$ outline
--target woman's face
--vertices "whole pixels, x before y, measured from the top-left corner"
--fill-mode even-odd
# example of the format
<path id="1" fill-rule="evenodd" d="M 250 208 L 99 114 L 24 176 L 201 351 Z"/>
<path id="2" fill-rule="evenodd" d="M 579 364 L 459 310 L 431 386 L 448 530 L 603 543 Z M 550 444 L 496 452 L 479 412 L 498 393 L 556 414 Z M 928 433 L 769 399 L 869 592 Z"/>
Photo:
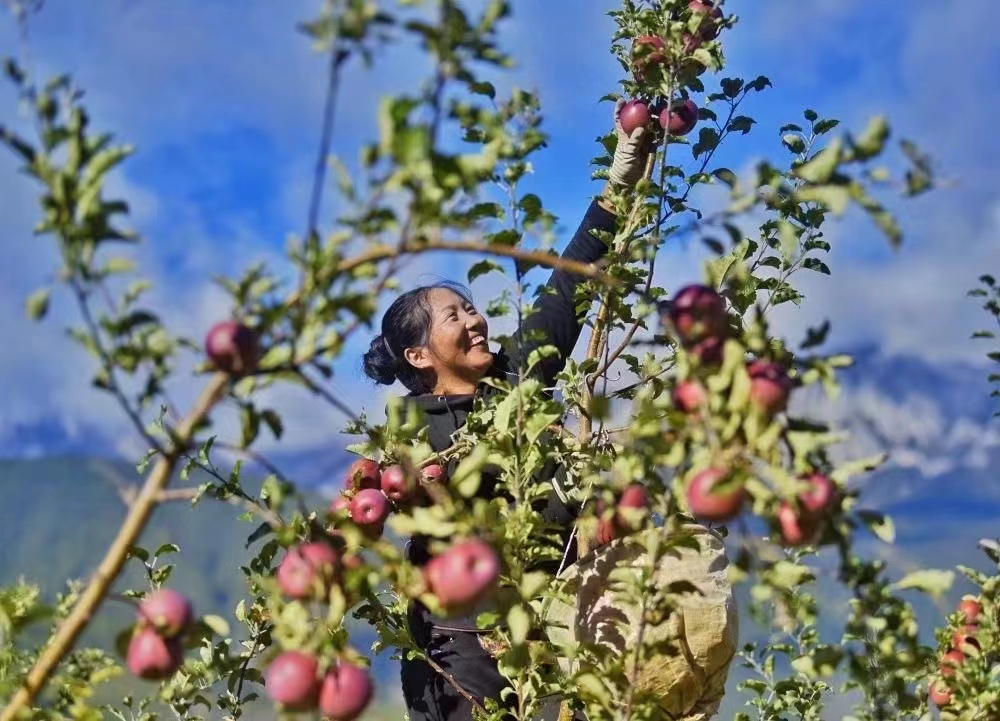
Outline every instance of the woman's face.
<path id="1" fill-rule="evenodd" d="M 430 313 L 430 327 L 426 346 L 406 349 L 406 359 L 417 368 L 433 370 L 438 378 L 433 392 L 442 393 L 471 392 L 475 385 L 487 372 L 493 362 L 493 356 L 487 345 L 488 327 L 486 318 L 479 313 L 473 305 L 451 290 L 444 288 L 434 288 L 429 291 L 426 298 Z"/>

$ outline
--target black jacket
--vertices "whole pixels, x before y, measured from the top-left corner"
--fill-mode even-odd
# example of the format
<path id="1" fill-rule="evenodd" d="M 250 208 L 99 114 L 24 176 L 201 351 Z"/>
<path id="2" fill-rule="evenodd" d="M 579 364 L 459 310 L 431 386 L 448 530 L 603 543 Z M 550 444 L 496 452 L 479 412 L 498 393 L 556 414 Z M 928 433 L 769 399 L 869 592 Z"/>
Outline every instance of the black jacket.
<path id="1" fill-rule="evenodd" d="M 583 318 L 576 310 L 575 293 L 583 277 L 558 268 L 551 273 L 545 289 L 539 294 L 534 310 L 517 331 L 515 339 L 524 338 L 533 330 L 546 340 L 518 342 L 513 344 L 518 356 L 512 358 L 502 351 L 496 355 L 490 375 L 515 377 L 519 358 L 526 359 L 535 346 L 552 344 L 558 351 L 558 356 L 546 358 L 539 365 L 539 372 L 545 387 L 553 387 L 556 377 L 573 351 L 582 329 Z M 428 430 L 428 440 L 435 452 L 451 447 L 453 433 L 463 426 L 477 396 L 489 387 L 481 385 L 476 394 L 437 396 L 433 394 L 412 395 L 407 398 L 423 411 Z M 613 232 L 615 228 L 615 216 L 593 201 L 561 258 L 587 263 L 598 261 L 609 250 L 605 241 L 594 236 L 593 230 Z M 569 531 L 576 513 L 561 502 L 554 490 L 542 512 L 547 521 L 564 527 Z M 473 630 L 476 626 L 474 616 L 442 618 L 435 617 L 418 604 L 418 613 L 428 623 L 449 628 Z M 411 562 L 422 564 L 428 560 L 424 539 L 415 536 L 407 546 Z M 479 494 L 491 495 L 492 484 L 485 473 Z"/>

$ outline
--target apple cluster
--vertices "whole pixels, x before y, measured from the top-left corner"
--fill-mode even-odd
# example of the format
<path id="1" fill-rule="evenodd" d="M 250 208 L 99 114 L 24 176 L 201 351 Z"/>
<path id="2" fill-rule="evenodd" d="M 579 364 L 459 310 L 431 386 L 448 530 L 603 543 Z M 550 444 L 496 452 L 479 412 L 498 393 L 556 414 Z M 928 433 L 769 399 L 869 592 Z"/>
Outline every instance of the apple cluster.
<path id="1" fill-rule="evenodd" d="M 288 711 L 319 710 L 324 718 L 334 721 L 347 721 L 359 717 L 373 696 L 373 685 L 366 667 L 344 660 L 338 660 L 321 673 L 320 659 L 312 651 L 301 649 L 288 649 L 280 652 L 267 666 L 263 674 L 265 689 L 272 700 Z M 287 550 L 275 573 L 275 580 L 283 596 L 294 601 L 321 603 L 327 601 L 334 586 L 341 586 L 343 570 L 361 567 L 361 560 L 336 546 L 339 539 L 333 534 L 324 539 L 300 543 Z"/>
<path id="2" fill-rule="evenodd" d="M 669 135 L 677 137 L 686 135 L 694 129 L 699 119 L 699 107 L 690 97 L 672 97 L 665 100 L 658 97 L 663 85 L 663 80 L 670 75 L 671 67 L 679 63 L 688 68 L 691 64 L 683 59 L 717 37 L 722 27 L 724 13 L 710 0 L 690 0 L 688 8 L 694 21 L 689 26 L 690 30 L 684 33 L 681 41 L 682 49 L 681 53 L 671 53 L 664 38 L 653 34 L 643 34 L 634 38 L 630 53 L 632 75 L 638 84 L 647 88 L 649 92 L 625 102 L 620 113 L 620 123 L 625 133 L 629 135 L 638 127 L 649 127 L 654 117 L 662 130 Z"/>
<path id="3" fill-rule="evenodd" d="M 956 609 L 959 628 L 953 632 L 949 645 L 939 660 L 938 677 L 929 687 L 929 699 L 940 708 L 950 705 L 953 699 L 953 690 L 948 683 L 966 662 L 969 657 L 978 655 L 983 651 L 978 637 L 983 607 L 981 600 L 971 595 L 966 595 L 959 602 Z"/>
<path id="4" fill-rule="evenodd" d="M 661 319 L 692 362 L 688 371 L 677 380 L 672 395 L 673 406 L 682 416 L 697 420 L 707 415 L 710 398 L 706 380 L 723 362 L 726 343 L 733 331 L 724 298 L 711 287 L 694 284 L 681 288 L 671 301 L 661 304 Z M 788 546 L 798 546 L 815 543 L 820 536 L 825 520 L 838 501 L 838 487 L 826 474 L 812 471 L 797 478 L 799 489 L 792 499 L 782 500 L 776 510 L 775 520 L 782 543 Z M 688 480 L 686 491 L 688 509 L 698 519 L 708 522 L 728 522 L 741 513 L 749 497 L 742 474 L 721 460 L 697 471 Z M 750 412 L 765 424 L 786 410 L 794 383 L 783 363 L 771 360 L 754 359 L 744 362 Z"/>
<path id="5" fill-rule="evenodd" d="M 148 594 L 139 604 L 136 624 L 128 646 L 126 664 L 129 671 L 141 678 L 149 680 L 163 680 L 173 675 L 183 663 L 183 635 L 192 622 L 193 612 L 191 603 L 184 595 L 171 589 L 162 588 Z"/>
<path id="6" fill-rule="evenodd" d="M 289 650 L 281 653 L 269 664 L 263 675 L 265 687 L 270 697 L 285 710 L 294 712 L 319 710 L 321 716 L 329 721 L 351 721 L 361 715 L 373 697 L 374 687 L 370 673 L 366 667 L 346 661 L 338 661 L 321 673 L 320 664 L 315 656 L 305 651 Z"/>
<path id="7" fill-rule="evenodd" d="M 376 540 L 382 536 L 386 520 L 394 507 L 403 508 L 427 502 L 426 488 L 429 484 L 442 483 L 447 479 L 441 464 L 430 464 L 413 473 L 408 473 L 400 464 L 393 464 L 383 467 L 374 460 L 362 458 L 353 462 L 348 469 L 345 478 L 345 489 L 331 504 L 331 510 L 336 517 L 347 517 L 371 540 Z"/>
<path id="8" fill-rule="evenodd" d="M 446 482 L 447 476 L 443 466 L 434 462 L 409 474 L 400 464 L 381 465 L 373 460 L 361 458 L 353 462 L 348 469 L 345 478 L 345 490 L 331 503 L 331 511 L 339 518 L 348 517 L 370 541 L 382 536 L 385 522 L 393 507 L 403 508 L 432 501 L 427 492 L 429 486 Z M 435 598 L 445 613 L 459 613 L 475 605 L 493 590 L 499 577 L 500 561 L 494 549 L 484 541 L 472 538 L 455 541 L 444 551 L 430 560 L 422 569 L 426 588 Z"/>

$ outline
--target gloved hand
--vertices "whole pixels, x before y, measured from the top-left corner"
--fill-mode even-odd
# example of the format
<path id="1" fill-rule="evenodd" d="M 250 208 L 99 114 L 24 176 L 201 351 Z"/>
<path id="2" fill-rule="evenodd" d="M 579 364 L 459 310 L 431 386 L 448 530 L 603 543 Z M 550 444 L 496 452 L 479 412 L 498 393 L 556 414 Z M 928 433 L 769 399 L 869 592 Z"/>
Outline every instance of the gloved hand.
<path id="1" fill-rule="evenodd" d="M 625 133 L 620 122 L 620 113 L 625 101 L 619 97 L 616 103 L 614 111 L 614 123 L 618 140 L 610 171 L 609 178 L 611 183 L 619 186 L 634 187 L 644 176 L 650 149 L 647 137 L 648 130 L 644 127 L 637 127 L 630 136 Z"/>

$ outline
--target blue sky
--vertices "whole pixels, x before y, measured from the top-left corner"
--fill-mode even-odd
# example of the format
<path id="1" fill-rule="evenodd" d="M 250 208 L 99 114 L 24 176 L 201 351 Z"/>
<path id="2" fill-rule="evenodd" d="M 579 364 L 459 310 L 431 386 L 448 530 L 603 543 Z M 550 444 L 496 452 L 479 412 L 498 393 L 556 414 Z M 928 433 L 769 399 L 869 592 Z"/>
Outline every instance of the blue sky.
<path id="1" fill-rule="evenodd" d="M 864 218 L 851 217 L 831 229 L 833 277 L 804 278 L 808 299 L 801 312 L 779 316 L 777 330 L 795 338 L 823 316 L 834 320 L 833 347 L 875 342 L 885 354 L 911 355 L 937 363 L 980 360 L 986 349 L 967 338 L 986 318 L 964 294 L 982 272 L 1000 272 L 1000 142 L 994 130 L 1000 87 L 1000 6 L 990 0 L 969 0 L 960 7 L 928 0 L 729 0 L 725 8 L 741 20 L 724 38 L 731 76 L 769 75 L 775 88 L 754 97 L 746 110 L 760 122 L 749 136 L 736 139 L 719 162 L 743 170 L 760 157 L 781 158 L 777 128 L 810 107 L 859 131 L 871 114 L 889 114 L 896 138 L 912 138 L 932 154 L 948 187 L 897 207 L 907 239 L 895 254 Z M 146 273 L 154 278 L 166 322 L 197 337 L 226 310 L 224 297 L 209 283 L 211 275 L 263 258 L 280 265 L 286 237 L 304 226 L 324 85 L 323 61 L 293 26 L 316 12 L 317 1 L 93 0 L 86 3 L 50 2 L 30 23 L 30 52 L 38 75 L 69 71 L 86 92 L 95 123 L 139 148 L 113 183 L 133 204 L 133 222 L 147 240 L 139 254 Z M 61 329 L 75 317 L 66 296 L 55 299 L 52 320 L 35 326 L 23 318 L 23 298 L 50 277 L 55 266 L 51 243 L 29 234 L 36 215 L 35 191 L 6 153 L 0 156 L 0 330 L 8 340 L 0 360 L 5 400 L 0 412 L 0 455 L 47 453 L 55 436 L 63 449 L 76 440 L 132 453 L 121 413 L 89 387 L 89 363 L 65 339 Z M 504 27 L 503 43 L 520 61 L 505 82 L 539 90 L 551 143 L 537 158 L 529 185 L 561 219 L 560 248 L 598 185 L 590 179 L 589 159 L 598 152 L 594 138 L 606 130 L 611 107 L 596 100 L 615 88 L 620 69 L 606 49 L 613 29 L 610 0 L 513 0 L 514 16 Z M 353 159 L 359 143 L 375 137 L 374 113 L 381 95 L 415 87 L 425 69 L 405 47 L 380 54 L 372 73 L 352 72 L 344 82 L 333 152 Z M 292 448 L 320 445 L 342 419 L 295 392 L 280 392 L 274 399 L 286 413 Z M 666 249 L 661 280 L 670 288 L 699 277 L 703 255 L 699 244 L 678 242 Z M 353 402 L 379 412 L 383 396 L 360 375 L 356 358 L 343 359 L 334 386 Z M 406 269 L 401 281 L 408 286 L 432 272 L 463 280 L 471 258 L 439 256 Z M 0 54 L 20 53 L 14 22 L 0 20 Z M 0 120 L 17 123 L 14 93 L 0 86 Z M 179 399 L 189 398 L 198 385 L 185 380 L 176 387 Z M 482 303 L 496 283 L 473 286 Z"/>

